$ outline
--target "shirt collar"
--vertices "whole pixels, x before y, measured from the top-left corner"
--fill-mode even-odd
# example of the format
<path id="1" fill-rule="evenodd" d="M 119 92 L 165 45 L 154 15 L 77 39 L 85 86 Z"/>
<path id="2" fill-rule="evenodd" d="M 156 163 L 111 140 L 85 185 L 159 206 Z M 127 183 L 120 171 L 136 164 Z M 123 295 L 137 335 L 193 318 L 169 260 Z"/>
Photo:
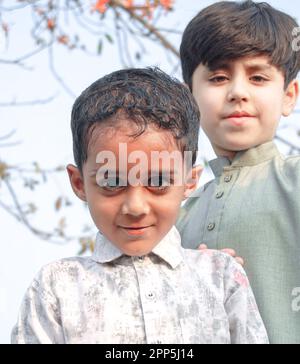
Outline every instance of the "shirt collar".
<path id="1" fill-rule="evenodd" d="M 180 235 L 178 231 L 174 225 L 166 236 L 156 245 L 152 251 L 153 254 L 159 256 L 163 260 L 169 264 L 173 269 L 179 265 L 183 259 L 183 254 L 181 244 L 181 240 Z M 94 252 L 93 251 L 92 258 L 93 260 L 99 263 L 106 263 L 111 262 L 126 255 L 120 250 L 103 235 L 99 231 L 97 234 Z"/>
<path id="2" fill-rule="evenodd" d="M 272 141 L 252 148 L 245 151 L 241 151 L 236 154 L 232 162 L 228 158 L 224 157 L 219 157 L 209 162 L 209 164 L 215 176 L 215 177 L 219 177 L 223 173 L 224 167 L 227 170 L 247 166 L 252 166 L 257 165 L 266 161 L 270 160 L 275 157 L 280 155 L 280 154 L 274 142 Z"/>

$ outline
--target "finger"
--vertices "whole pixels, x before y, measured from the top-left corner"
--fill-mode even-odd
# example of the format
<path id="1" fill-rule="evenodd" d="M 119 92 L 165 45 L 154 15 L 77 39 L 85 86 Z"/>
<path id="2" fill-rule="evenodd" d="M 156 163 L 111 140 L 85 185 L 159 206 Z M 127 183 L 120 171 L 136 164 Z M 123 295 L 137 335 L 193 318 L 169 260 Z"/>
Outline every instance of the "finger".
<path id="1" fill-rule="evenodd" d="M 236 255 L 236 253 L 234 249 L 226 248 L 224 249 L 221 250 L 221 251 L 228 254 L 233 257 L 237 256 Z"/>
<path id="2" fill-rule="evenodd" d="M 207 249 L 207 245 L 205 244 L 200 244 L 198 248 L 199 250 L 203 250 Z"/>
<path id="3" fill-rule="evenodd" d="M 244 266 L 244 259 L 240 257 L 236 257 L 235 259 L 237 262 L 238 263 L 243 266 Z"/>

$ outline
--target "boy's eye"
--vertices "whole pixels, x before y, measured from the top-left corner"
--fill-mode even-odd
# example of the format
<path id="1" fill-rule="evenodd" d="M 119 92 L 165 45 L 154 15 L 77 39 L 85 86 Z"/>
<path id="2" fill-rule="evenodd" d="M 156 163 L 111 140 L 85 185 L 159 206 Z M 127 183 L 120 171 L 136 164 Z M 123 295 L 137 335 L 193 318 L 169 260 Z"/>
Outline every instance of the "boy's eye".
<path id="1" fill-rule="evenodd" d="M 148 187 L 149 187 L 156 190 L 161 190 L 159 191 L 165 190 L 173 183 L 172 179 L 167 176 L 161 175 L 157 175 L 159 176 L 154 176 L 149 179 L 148 182 Z"/>
<path id="2" fill-rule="evenodd" d="M 115 177 L 115 178 L 106 179 L 100 182 L 99 186 L 105 190 L 110 191 L 114 191 L 120 188 L 124 187 L 124 182 L 123 184 L 119 177 Z"/>
<path id="3" fill-rule="evenodd" d="M 223 76 L 219 75 L 221 76 L 216 76 L 209 78 L 209 82 L 214 83 L 221 83 L 226 81 L 227 79 L 228 81 L 228 77 L 224 76 Z"/>
<path id="4" fill-rule="evenodd" d="M 250 78 L 255 82 L 260 83 L 262 83 L 268 81 L 268 79 L 262 76 L 258 75 L 255 75 Z"/>

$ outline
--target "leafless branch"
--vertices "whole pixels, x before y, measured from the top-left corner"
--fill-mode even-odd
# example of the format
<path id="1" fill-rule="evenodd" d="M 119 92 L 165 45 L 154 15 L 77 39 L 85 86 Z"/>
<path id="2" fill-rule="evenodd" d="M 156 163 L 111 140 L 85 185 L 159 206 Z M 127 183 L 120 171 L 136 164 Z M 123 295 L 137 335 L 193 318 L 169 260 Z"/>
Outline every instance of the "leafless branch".
<path id="1" fill-rule="evenodd" d="M 0 63 L 8 64 L 12 65 L 16 65 L 21 66 L 26 69 L 31 69 L 29 68 L 23 64 L 23 61 L 41 52 L 47 48 L 52 44 L 50 43 L 51 44 L 46 44 L 26 54 L 15 59 L 11 60 L 0 59 Z"/>
<path id="2" fill-rule="evenodd" d="M 9 102 L 0 102 L 0 107 L 15 107 L 22 106 L 20 107 L 27 106 L 32 106 L 46 104 L 54 100 L 57 96 L 58 95 L 54 95 L 45 99 L 41 99 L 26 101 L 18 101 L 14 100 Z M 0 139 L 1 141 L 1 137 Z"/>
<path id="3" fill-rule="evenodd" d="M 49 67 L 54 77 L 59 83 L 62 87 L 73 100 L 76 96 L 73 92 L 66 84 L 57 72 L 54 65 L 53 48 L 51 47 L 48 48 L 49 62 Z"/>
<path id="4" fill-rule="evenodd" d="M 177 49 L 151 24 L 144 19 L 143 17 L 138 15 L 132 8 L 128 8 L 124 6 L 124 5 L 121 1 L 117 0 L 111 0 L 110 2 L 111 6 L 119 7 L 120 8 L 130 15 L 132 19 L 133 19 L 140 23 L 144 28 L 148 30 L 150 34 L 154 35 L 156 39 L 158 39 L 162 45 L 165 49 L 170 51 L 177 57 L 179 57 L 179 53 Z"/>

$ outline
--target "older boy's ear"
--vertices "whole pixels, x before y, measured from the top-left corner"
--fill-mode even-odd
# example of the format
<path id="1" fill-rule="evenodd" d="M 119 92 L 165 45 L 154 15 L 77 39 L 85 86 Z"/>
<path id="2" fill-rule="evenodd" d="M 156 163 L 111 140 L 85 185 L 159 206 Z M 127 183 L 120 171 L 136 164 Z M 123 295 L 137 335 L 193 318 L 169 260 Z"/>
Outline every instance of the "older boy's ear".
<path id="1" fill-rule="evenodd" d="M 189 174 L 185 183 L 184 199 L 188 198 L 192 193 L 192 192 L 196 190 L 199 180 L 203 170 L 203 166 L 198 165 L 198 166 L 193 167 Z"/>
<path id="2" fill-rule="evenodd" d="M 81 200 L 86 201 L 86 197 L 85 193 L 84 184 L 83 178 L 78 168 L 75 166 L 71 164 L 70 164 L 67 166 L 67 170 L 72 188 L 77 197 L 79 197 Z"/>
<path id="3" fill-rule="evenodd" d="M 293 110 L 296 104 L 299 93 L 299 84 L 297 80 L 293 80 L 288 86 L 285 92 L 284 102 L 283 104 L 282 115 L 285 116 L 289 116 Z"/>

